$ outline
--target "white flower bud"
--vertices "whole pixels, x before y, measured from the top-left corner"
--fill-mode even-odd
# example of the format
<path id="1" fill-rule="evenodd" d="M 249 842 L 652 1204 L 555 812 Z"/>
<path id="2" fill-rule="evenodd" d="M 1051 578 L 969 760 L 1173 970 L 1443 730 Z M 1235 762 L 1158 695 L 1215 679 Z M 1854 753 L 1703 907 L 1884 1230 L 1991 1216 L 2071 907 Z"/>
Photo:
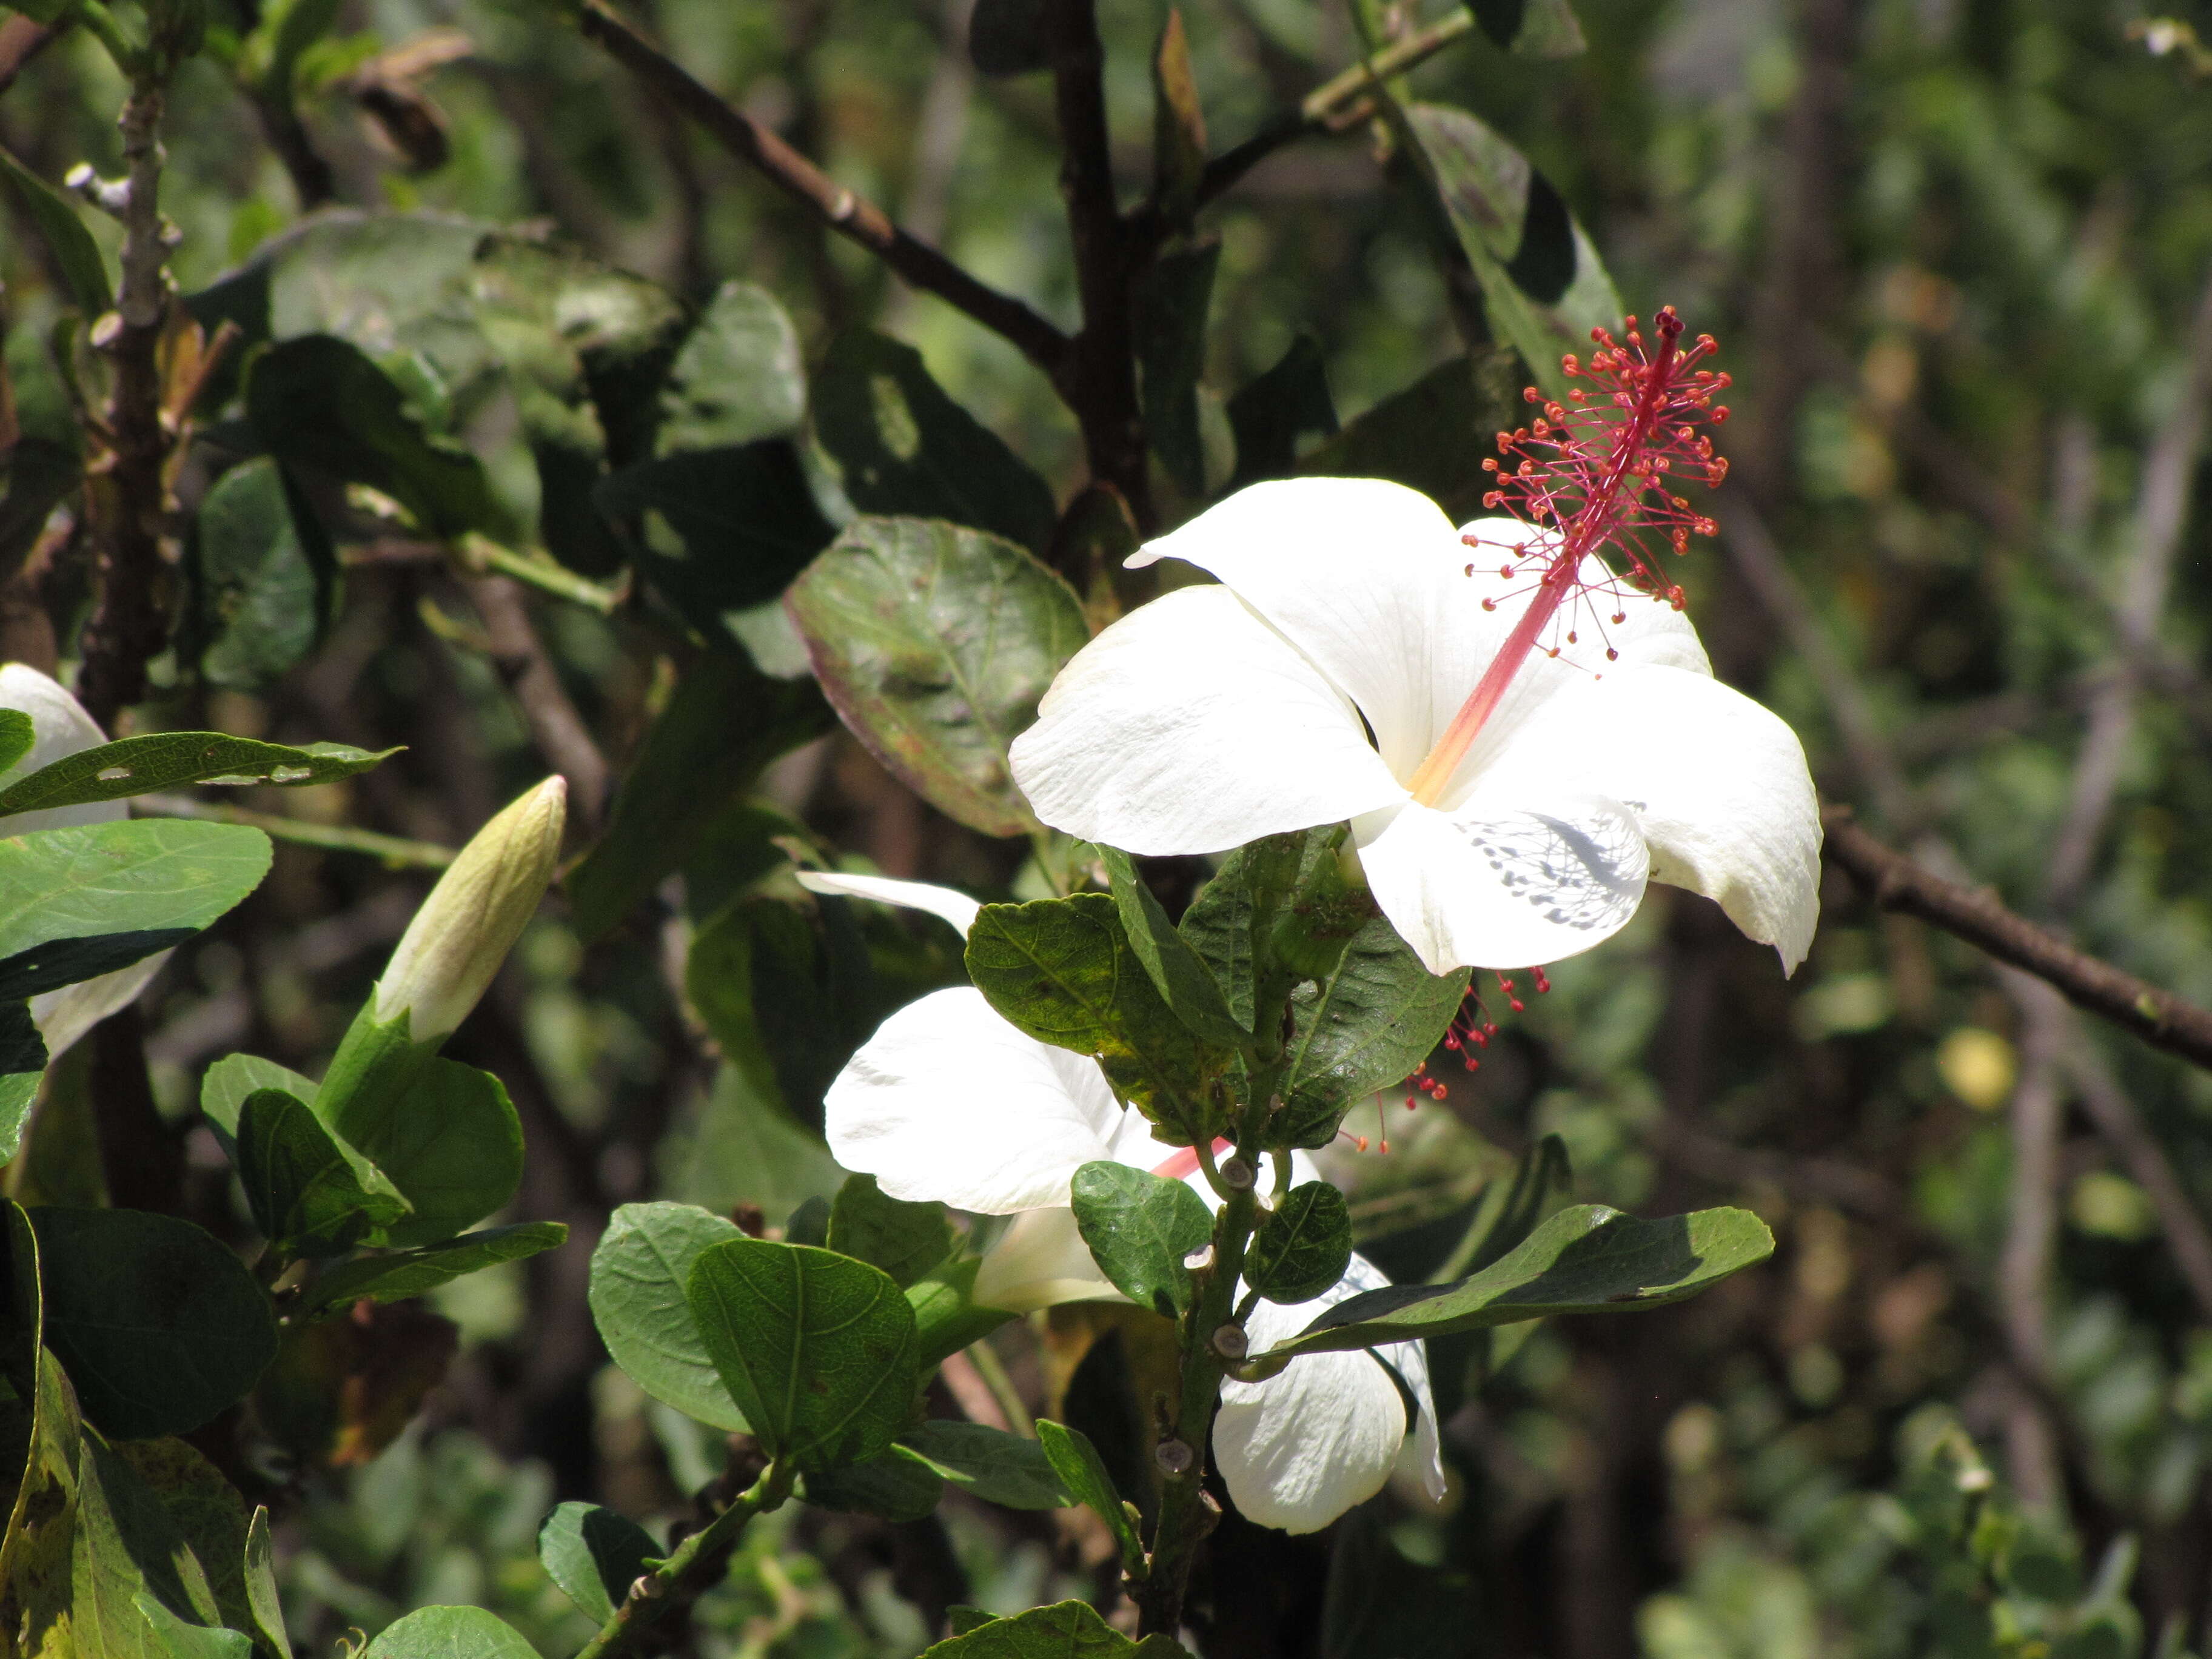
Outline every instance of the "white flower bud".
<path id="1" fill-rule="evenodd" d="M 410 1036 L 416 1044 L 434 1042 L 450 1033 L 473 1008 L 531 918 L 554 875 L 565 817 L 566 781 L 556 775 L 523 795 L 483 826 L 441 877 L 405 931 L 375 992 L 374 1018 L 383 1024 L 407 1013 Z"/>

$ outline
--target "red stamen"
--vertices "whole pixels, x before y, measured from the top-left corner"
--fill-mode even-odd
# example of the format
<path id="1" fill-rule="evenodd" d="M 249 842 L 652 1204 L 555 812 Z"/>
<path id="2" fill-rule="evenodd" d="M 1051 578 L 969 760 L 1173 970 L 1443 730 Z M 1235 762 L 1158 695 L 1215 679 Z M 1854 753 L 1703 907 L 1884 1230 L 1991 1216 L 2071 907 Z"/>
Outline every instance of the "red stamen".
<path id="1" fill-rule="evenodd" d="M 1644 537 L 1658 531 L 1676 554 L 1686 551 L 1690 534 L 1713 535 L 1715 523 L 1666 488 L 1677 471 L 1710 487 L 1721 483 L 1728 467 L 1697 426 L 1726 419 L 1712 398 L 1730 383 L 1729 375 L 1696 367 L 1717 349 L 1710 335 L 1679 349 L 1683 325 L 1670 307 L 1655 318 L 1656 349 L 1648 346 L 1634 317 L 1627 319 L 1625 345 L 1604 330 L 1592 331 L 1598 349 L 1586 368 L 1571 354 L 1562 360 L 1565 374 L 1595 383 L 1597 397 L 1577 386 L 1565 403 L 1546 402 L 1534 386 L 1523 392 L 1526 401 L 1544 405 L 1534 425 L 1498 434 L 1498 459 L 1483 462 L 1498 480 L 1483 501 L 1539 532 L 1513 547 L 1501 576 L 1534 573 L 1536 592 L 1506 641 L 1410 785 L 1414 799 L 1433 805 L 1520 668 L 1565 603 L 1600 589 L 1617 601 L 1620 582 L 1681 609 L 1684 590 L 1660 574 Z M 1610 549 L 1626 561 L 1626 572 L 1592 580 L 1583 574 L 1585 561 Z M 1626 618 L 1616 602 L 1607 604 L 1615 625 Z"/>

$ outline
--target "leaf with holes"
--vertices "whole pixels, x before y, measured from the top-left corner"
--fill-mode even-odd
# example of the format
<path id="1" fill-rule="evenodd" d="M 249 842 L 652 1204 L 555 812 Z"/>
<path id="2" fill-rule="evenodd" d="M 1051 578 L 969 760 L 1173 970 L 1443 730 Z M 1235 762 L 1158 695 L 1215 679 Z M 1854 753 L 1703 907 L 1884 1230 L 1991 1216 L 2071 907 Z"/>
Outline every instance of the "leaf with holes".
<path id="1" fill-rule="evenodd" d="M 187 786 L 310 785 L 331 782 L 372 769 L 400 749 L 371 751 L 326 742 L 300 747 L 263 743 L 214 732 L 155 732 L 87 748 L 27 775 L 0 792 L 0 816 L 103 801 Z"/>
<path id="2" fill-rule="evenodd" d="M 809 1473 L 865 1462 L 886 1450 L 914 1413 L 917 1340 L 913 1310 L 896 1284 L 879 1270 L 822 1249 L 740 1237 L 704 1249 L 691 1268 L 687 1292 L 699 1332 L 726 1387 L 767 1453 Z"/>
<path id="3" fill-rule="evenodd" d="M 794 583 L 787 601 L 823 690 L 846 723 L 887 769 L 950 817 L 990 835 L 1021 836 L 1040 828 L 1012 781 L 1007 750 L 1015 737 L 1034 721 L 1039 701 L 1060 668 L 1089 636 L 1079 599 L 1064 580 L 1014 544 L 977 530 L 919 519 L 865 518 L 850 526 Z"/>

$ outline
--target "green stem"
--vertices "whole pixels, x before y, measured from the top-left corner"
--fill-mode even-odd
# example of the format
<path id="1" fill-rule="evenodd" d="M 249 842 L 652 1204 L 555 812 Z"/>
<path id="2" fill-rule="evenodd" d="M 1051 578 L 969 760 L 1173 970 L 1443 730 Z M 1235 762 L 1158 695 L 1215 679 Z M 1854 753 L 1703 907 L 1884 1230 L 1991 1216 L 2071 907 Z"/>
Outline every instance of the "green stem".
<path id="1" fill-rule="evenodd" d="M 781 1506 L 788 1495 L 796 1474 L 780 1460 L 771 1462 L 752 1487 L 739 1496 L 704 1528 L 685 1539 L 656 1570 L 641 1577 L 598 1634 L 575 1655 L 575 1659 L 606 1659 L 641 1651 L 641 1643 L 670 1611 L 687 1605 L 711 1586 L 726 1566 L 727 1555 L 750 1520 Z"/>
<path id="2" fill-rule="evenodd" d="M 457 849 L 434 843 L 402 838 L 343 825 L 327 825 L 170 794 L 151 794 L 133 799 L 132 807 L 138 815 L 188 818 L 245 825 L 260 829 L 273 838 L 331 850 L 355 852 L 379 859 L 390 866 L 442 869 L 454 861 Z"/>
<path id="3" fill-rule="evenodd" d="M 1202 1488 L 1206 1453 L 1224 1372 L 1223 1358 L 1212 1345 L 1215 1333 L 1232 1319 L 1234 1297 L 1256 1212 L 1255 1194 L 1249 1188 L 1230 1193 L 1216 1218 L 1213 1263 L 1204 1272 L 1194 1304 L 1181 1327 L 1181 1391 L 1170 1436 L 1191 1449 L 1192 1458 L 1182 1474 L 1166 1474 L 1146 1577 L 1129 1590 L 1139 1611 L 1139 1635 L 1175 1634 L 1182 1622 L 1182 1602 L 1197 1550 L 1214 1524 Z"/>
<path id="4" fill-rule="evenodd" d="M 1006 1369 L 987 1338 L 975 1342 L 964 1351 L 1015 1433 L 1032 1440 L 1037 1439 L 1034 1419 Z"/>
<path id="5" fill-rule="evenodd" d="M 474 532 L 458 538 L 453 548 L 464 563 L 472 568 L 494 570 L 552 595 L 583 605 L 603 615 L 611 615 L 618 607 L 622 598 L 617 591 L 590 581 L 541 554 L 514 550 Z"/>

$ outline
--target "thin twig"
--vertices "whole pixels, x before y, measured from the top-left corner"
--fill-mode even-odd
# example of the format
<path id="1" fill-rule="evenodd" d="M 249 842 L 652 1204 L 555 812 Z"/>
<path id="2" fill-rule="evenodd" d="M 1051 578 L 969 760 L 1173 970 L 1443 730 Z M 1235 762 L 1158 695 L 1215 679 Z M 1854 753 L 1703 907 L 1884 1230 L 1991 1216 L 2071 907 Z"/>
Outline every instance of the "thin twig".
<path id="1" fill-rule="evenodd" d="M 2075 1085 L 2086 1113 L 2150 1200 L 2177 1266 L 2205 1319 L 2212 1321 L 2212 1235 L 2156 1137 L 2149 1131 L 2094 1045 L 2077 1041 L 2067 1048 L 2063 1062 Z"/>
<path id="2" fill-rule="evenodd" d="M 1981 949 L 1995 958 L 2050 983 L 2074 1004 L 2155 1047 L 2212 1070 L 2212 1012 L 2085 953 L 2011 910 L 1989 894 L 1935 874 L 1851 823 L 1848 809 L 1829 807 L 1824 811 L 1824 857 L 1850 873 L 1881 908 L 1917 916 Z"/>
<path id="3" fill-rule="evenodd" d="M 163 390 L 158 352 L 171 301 L 166 267 L 168 248 L 158 198 L 163 153 L 159 137 L 166 95 L 162 80 L 149 70 L 137 76 L 119 120 L 126 170 L 122 216 L 125 232 L 115 312 L 97 320 L 89 337 L 114 363 L 114 390 L 106 420 L 112 439 L 112 466 L 96 483 L 96 549 L 101 595 L 83 631 L 79 698 L 94 720 L 110 731 L 120 712 L 145 696 L 148 664 L 167 644 L 170 571 L 165 549 L 168 503 L 166 469 L 174 435 L 162 422 Z"/>
<path id="4" fill-rule="evenodd" d="M 471 579 L 467 585 L 471 600 L 485 623 L 489 659 L 518 702 L 540 753 L 568 782 L 569 811 L 586 835 L 596 834 L 604 811 L 611 774 L 605 757 L 563 686 L 530 617 L 520 586 L 503 575 Z"/>
<path id="5" fill-rule="evenodd" d="M 585 606 L 604 616 L 611 616 L 620 606 L 623 591 L 596 584 L 570 570 L 541 550 L 520 550 L 504 545 L 478 533 L 470 532 L 460 538 L 455 548 L 465 565 L 492 570 L 558 598 Z"/>
<path id="6" fill-rule="evenodd" d="M 814 212 L 832 229 L 868 249 L 908 283 L 943 299 L 975 320 L 1006 338 L 1050 374 L 1068 351 L 1069 338 L 1057 327 L 1018 299 L 990 288 L 939 251 L 894 223 L 879 206 L 833 180 L 764 124 L 728 104 L 598 0 L 586 0 L 580 16 L 583 33 L 646 82 L 652 91 L 697 123 L 727 149 Z"/>
<path id="7" fill-rule="evenodd" d="M 246 825 L 262 830 L 273 838 L 328 850 L 352 852 L 374 858 L 390 866 L 441 869 L 453 863 L 458 849 L 343 825 L 330 825 L 176 795 L 157 793 L 132 798 L 131 811 L 140 816 L 190 818 Z"/>
<path id="8" fill-rule="evenodd" d="M 2195 461 L 2212 394 L 2212 274 L 2208 274 L 2191 326 L 2182 380 L 2172 408 L 2160 425 L 2145 460 L 2138 497 L 2134 552 L 2124 574 L 2117 614 L 2116 671 L 2093 700 L 2087 726 L 2074 772 L 2074 789 L 2049 865 L 2048 896 L 2053 911 L 2066 914 L 2081 895 L 2118 788 L 2135 717 L 2135 709 L 2168 593 L 2187 510 Z"/>

